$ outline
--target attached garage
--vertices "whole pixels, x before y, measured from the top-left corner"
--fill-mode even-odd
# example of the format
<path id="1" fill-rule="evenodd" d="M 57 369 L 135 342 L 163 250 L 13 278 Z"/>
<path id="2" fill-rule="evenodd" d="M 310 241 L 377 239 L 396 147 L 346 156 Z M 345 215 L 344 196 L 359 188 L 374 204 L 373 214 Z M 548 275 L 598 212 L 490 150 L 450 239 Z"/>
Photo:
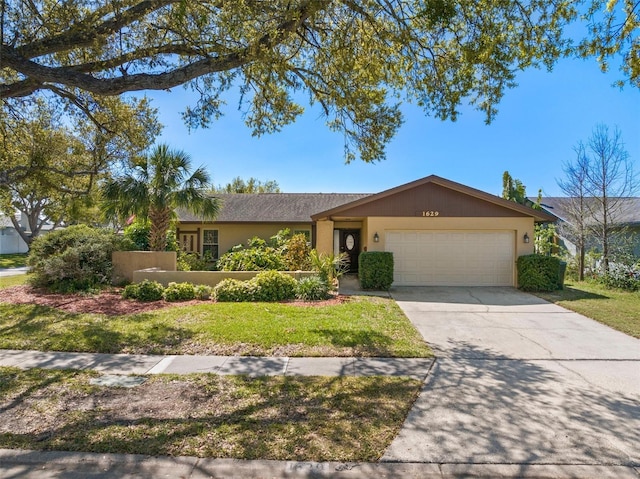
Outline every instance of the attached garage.
<path id="1" fill-rule="evenodd" d="M 386 233 L 386 250 L 394 253 L 394 286 L 512 286 L 514 279 L 515 245 L 515 231 L 426 231 L 422 230 L 406 231 L 391 230 Z"/>
<path id="2" fill-rule="evenodd" d="M 394 286 L 517 286 L 516 260 L 519 256 L 533 253 L 534 226 L 536 222 L 553 222 L 557 218 L 544 212 L 433 175 L 314 215 L 318 249 L 337 252 L 348 252 L 344 244 L 331 240 L 343 236 L 347 231 L 351 236 L 357 235 L 360 251 L 392 251 L 394 258 Z"/>

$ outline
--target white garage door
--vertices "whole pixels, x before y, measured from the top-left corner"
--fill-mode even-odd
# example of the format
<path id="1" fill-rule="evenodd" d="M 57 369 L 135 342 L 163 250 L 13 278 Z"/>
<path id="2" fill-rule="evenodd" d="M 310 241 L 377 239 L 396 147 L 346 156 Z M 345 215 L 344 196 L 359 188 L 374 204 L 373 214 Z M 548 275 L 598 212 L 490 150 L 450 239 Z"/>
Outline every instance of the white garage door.
<path id="1" fill-rule="evenodd" d="M 513 286 L 515 235 L 514 231 L 387 231 L 386 236 L 386 250 L 394 253 L 394 285 L 418 286 L 422 285 L 447 286 Z"/>

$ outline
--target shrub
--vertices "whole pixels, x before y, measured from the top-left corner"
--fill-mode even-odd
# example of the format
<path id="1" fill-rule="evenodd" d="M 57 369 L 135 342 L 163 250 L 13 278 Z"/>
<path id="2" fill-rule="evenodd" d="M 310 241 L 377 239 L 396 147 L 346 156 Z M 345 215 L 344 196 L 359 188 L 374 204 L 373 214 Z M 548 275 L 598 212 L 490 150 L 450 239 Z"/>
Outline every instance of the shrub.
<path id="1" fill-rule="evenodd" d="M 255 295 L 255 285 L 249 281 L 242 281 L 230 278 L 228 278 L 223 280 L 214 287 L 213 292 L 213 296 L 216 301 L 225 302 L 237 302 L 254 301 Z"/>
<path id="2" fill-rule="evenodd" d="M 287 270 L 292 271 L 306 270 L 310 268 L 310 260 L 309 255 L 310 251 L 309 244 L 305 235 L 303 234 L 295 234 L 283 246 L 283 255 Z"/>
<path id="3" fill-rule="evenodd" d="M 122 296 L 125 299 L 135 299 L 141 301 L 157 301 L 163 298 L 164 287 L 157 281 L 144 280 L 137 284 L 131 284 L 126 286 L 123 291 Z"/>
<path id="4" fill-rule="evenodd" d="M 333 254 L 319 253 L 316 249 L 312 249 L 309 254 L 312 270 L 317 272 L 321 280 L 325 282 L 331 289 L 335 289 L 336 285 L 336 280 L 349 270 L 349 266 L 347 260 L 348 256 L 345 252 L 337 256 Z"/>
<path id="5" fill-rule="evenodd" d="M 286 271 L 304 270 L 310 266 L 308 241 L 304 234 L 291 235 L 288 229 L 282 229 L 268 241 L 258 237 L 254 237 L 248 240 L 246 247 L 242 245 L 237 245 L 221 256 L 217 263 L 217 269 L 223 271 L 263 271 L 267 270 Z"/>
<path id="6" fill-rule="evenodd" d="M 195 288 L 193 284 L 187 282 L 179 283 L 174 282 L 170 282 L 164 290 L 163 294 L 163 298 L 167 301 L 171 302 L 178 301 L 186 301 L 190 300 L 195 299 Z"/>
<path id="7" fill-rule="evenodd" d="M 393 255 L 391 252 L 362 252 L 359 256 L 359 280 L 363 289 L 388 290 L 393 282 L 393 270 L 394 266 Z"/>
<path id="8" fill-rule="evenodd" d="M 266 243 L 258 238 L 254 238 L 249 243 L 248 249 L 239 245 L 235 247 L 230 251 L 222 255 L 218 261 L 217 268 L 222 271 L 252 271 L 275 270 L 283 270 L 286 268 L 284 260 L 280 251 L 272 247 L 266 246 Z"/>
<path id="9" fill-rule="evenodd" d="M 149 251 L 149 244 L 150 220 L 143 220 L 137 219 L 123 229 L 123 236 L 132 243 L 133 247 L 132 249 L 138 251 Z"/>
<path id="10" fill-rule="evenodd" d="M 559 280 L 560 262 L 559 258 L 552 256 L 546 256 L 535 254 L 519 256 L 517 262 L 518 278 L 519 288 L 525 291 L 553 291 L 560 287 Z"/>
<path id="11" fill-rule="evenodd" d="M 249 282 L 254 284 L 256 288 L 255 300 L 260 301 L 281 301 L 295 298 L 297 286 L 297 282 L 294 278 L 287 274 L 276 271 L 265 271 L 259 273 Z"/>
<path id="12" fill-rule="evenodd" d="M 298 281 L 296 292 L 296 298 L 308 301 L 314 301 L 326 299 L 329 295 L 329 288 L 326 282 L 324 282 L 319 276 L 305 277 Z"/>
<path id="13" fill-rule="evenodd" d="M 178 250 L 177 255 L 177 271 L 205 271 L 213 269 L 211 266 L 213 261 L 210 259 L 210 255 L 206 255 L 202 257 L 196 253 L 186 253 L 181 250 Z"/>
<path id="14" fill-rule="evenodd" d="M 213 292 L 213 288 L 207 285 L 196 285 L 194 288 L 195 299 L 202 300 L 207 300 L 211 298 Z"/>
<path id="15" fill-rule="evenodd" d="M 45 287 L 55 291 L 67 291 L 87 290 L 111 283 L 113 266 L 111 260 L 112 252 L 121 248 L 122 240 L 116 234 L 109 230 L 91 228 L 84 225 L 78 225 L 55 231 L 36 238 L 31 245 L 30 252 L 27 262 L 31 267 L 32 273 L 30 281 L 34 286 Z"/>

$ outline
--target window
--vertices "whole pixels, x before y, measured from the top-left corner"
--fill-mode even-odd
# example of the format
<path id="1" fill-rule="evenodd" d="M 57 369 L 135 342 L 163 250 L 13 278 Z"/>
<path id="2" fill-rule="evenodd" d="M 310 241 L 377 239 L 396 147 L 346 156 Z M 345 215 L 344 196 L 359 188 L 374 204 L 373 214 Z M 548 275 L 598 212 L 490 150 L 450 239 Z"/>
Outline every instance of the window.
<path id="1" fill-rule="evenodd" d="M 212 259 L 218 259 L 219 257 L 218 234 L 218 230 L 203 230 L 203 256 L 211 256 Z"/>

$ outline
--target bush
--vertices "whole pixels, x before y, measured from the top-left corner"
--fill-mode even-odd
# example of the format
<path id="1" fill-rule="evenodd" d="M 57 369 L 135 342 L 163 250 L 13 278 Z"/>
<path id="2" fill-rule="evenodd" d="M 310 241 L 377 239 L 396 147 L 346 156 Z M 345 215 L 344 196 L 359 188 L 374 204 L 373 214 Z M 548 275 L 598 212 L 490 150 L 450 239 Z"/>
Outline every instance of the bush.
<path id="1" fill-rule="evenodd" d="M 212 267 L 213 261 L 208 254 L 202 257 L 196 253 L 186 253 L 181 250 L 177 250 L 177 271 L 205 271 L 215 269 Z"/>
<path id="2" fill-rule="evenodd" d="M 245 248 L 239 244 L 230 251 L 222 255 L 218 261 L 217 268 L 222 271 L 253 271 L 276 270 L 283 270 L 286 268 L 284 260 L 280 251 L 272 247 L 267 246 L 263 240 L 257 241 L 260 238 L 255 238 L 249 242 L 249 247 Z"/>
<path id="3" fill-rule="evenodd" d="M 213 292 L 213 296 L 216 301 L 225 302 L 236 302 L 255 301 L 255 285 L 249 281 L 244 281 L 228 278 L 223 280 L 214 287 Z"/>
<path id="4" fill-rule="evenodd" d="M 163 298 L 167 301 L 171 302 L 180 301 L 186 301 L 190 300 L 195 299 L 195 288 L 193 284 L 185 282 L 182 283 L 170 282 L 164 290 L 163 294 Z"/>
<path id="5" fill-rule="evenodd" d="M 309 242 L 304 234 L 295 234 L 285 244 L 283 247 L 283 254 L 286 265 L 286 269 L 290 271 L 302 271 L 310 269 L 310 264 L 309 252 L 310 254 Z"/>
<path id="6" fill-rule="evenodd" d="M 295 298 L 297 286 L 297 281 L 289 275 L 276 271 L 266 271 L 258 273 L 250 282 L 254 284 L 256 288 L 255 300 L 260 301 L 281 301 Z"/>
<path id="7" fill-rule="evenodd" d="M 207 285 L 196 285 L 194 288 L 195 299 L 202 300 L 207 300 L 211 298 L 213 292 L 213 288 Z"/>
<path id="8" fill-rule="evenodd" d="M 312 301 L 322 300 L 328 298 L 329 294 L 329 288 L 326 282 L 324 282 L 319 276 L 305 277 L 298 281 L 296 292 L 296 297 L 303 300 Z"/>
<path id="9" fill-rule="evenodd" d="M 123 240 L 110 230 L 90 228 L 84 225 L 78 225 L 55 231 L 36 238 L 31 245 L 30 251 L 27 262 L 33 273 L 30 277 L 30 281 L 34 286 L 45 287 L 55 291 L 66 292 L 88 290 L 111 283 L 113 267 L 111 257 L 113 251 L 120 249 Z"/>
<path id="10" fill-rule="evenodd" d="M 394 266 L 393 255 L 391 252 L 375 252 L 364 252 L 359 255 L 359 278 L 362 289 L 388 290 L 393 282 L 393 270 Z"/>
<path id="11" fill-rule="evenodd" d="M 150 220 L 143 220 L 137 219 L 123 229 L 123 236 L 132 243 L 133 247 L 131 249 L 138 251 L 149 251 L 149 242 Z"/>
<path id="12" fill-rule="evenodd" d="M 247 241 L 247 246 L 237 245 L 219 258 L 216 269 L 223 271 L 264 271 L 268 270 L 285 271 L 305 270 L 310 266 L 308 241 L 304 234 L 291 235 L 288 229 L 282 229 L 268 241 L 258 237 L 254 237 Z"/>
<path id="13" fill-rule="evenodd" d="M 546 256 L 534 254 L 517 257 L 517 264 L 519 289 L 526 291 L 553 291 L 560 288 L 559 280 L 560 262 L 559 258 L 552 256 Z"/>
<path id="14" fill-rule="evenodd" d="M 164 287 L 159 282 L 147 280 L 144 280 L 137 284 L 131 284 L 126 286 L 121 296 L 125 299 L 135 299 L 141 301 L 156 301 L 163 299 Z"/>
<path id="15" fill-rule="evenodd" d="M 330 289 L 334 289 L 337 285 L 336 280 L 349 270 L 348 256 L 345 252 L 337 256 L 333 254 L 319 253 L 316 249 L 312 249 L 309 254 L 312 270 L 318 273 L 320 279 L 326 283 Z"/>

